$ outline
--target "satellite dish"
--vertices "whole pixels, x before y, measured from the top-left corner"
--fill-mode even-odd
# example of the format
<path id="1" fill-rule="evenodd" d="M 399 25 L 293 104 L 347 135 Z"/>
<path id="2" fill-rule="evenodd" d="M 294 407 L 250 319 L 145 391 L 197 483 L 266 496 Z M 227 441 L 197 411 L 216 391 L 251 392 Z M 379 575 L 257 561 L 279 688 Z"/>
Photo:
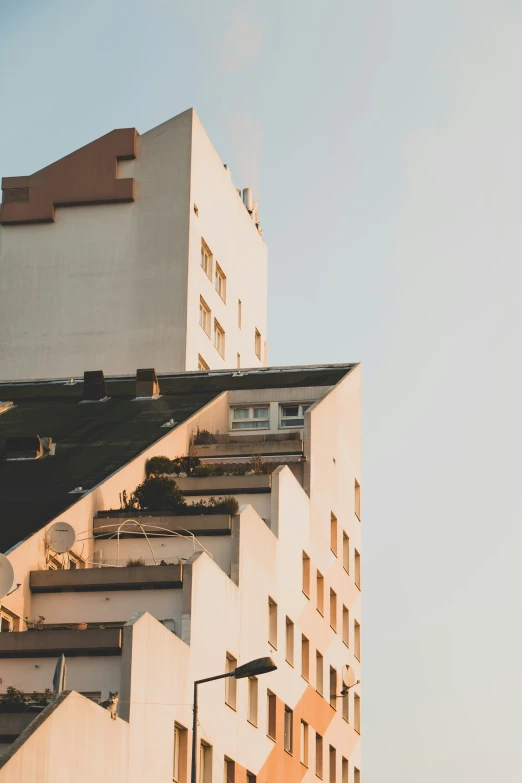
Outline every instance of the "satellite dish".
<path id="1" fill-rule="evenodd" d="M 0 598 L 4 597 L 10 590 L 13 584 L 15 578 L 13 566 L 9 560 L 2 554 L 0 554 Z"/>
<path id="2" fill-rule="evenodd" d="M 356 682 L 355 676 L 353 668 L 346 664 L 343 668 L 342 678 L 343 684 L 346 688 L 350 688 L 354 686 Z"/>
<path id="3" fill-rule="evenodd" d="M 76 534 L 74 528 L 68 522 L 56 522 L 47 530 L 47 542 L 50 549 L 57 554 L 63 554 L 71 549 L 75 542 Z"/>

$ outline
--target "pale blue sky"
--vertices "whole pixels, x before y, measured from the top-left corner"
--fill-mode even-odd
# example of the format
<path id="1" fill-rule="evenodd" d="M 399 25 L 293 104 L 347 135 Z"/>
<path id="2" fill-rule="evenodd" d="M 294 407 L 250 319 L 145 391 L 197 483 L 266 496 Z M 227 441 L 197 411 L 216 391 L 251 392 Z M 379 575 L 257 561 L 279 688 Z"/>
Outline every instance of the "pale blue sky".
<path id="1" fill-rule="evenodd" d="M 45 0 L 0 0 L 0 175 L 26 175 L 116 127 L 135 126 L 142 132 L 193 105 L 238 186 L 254 185 L 270 259 L 270 364 L 360 361 L 364 362 L 364 770 L 363 783 L 520 783 L 522 775 L 522 542 L 520 484 L 522 438 L 520 344 L 522 137 L 522 6 L 513 0 L 375 0 L 313 3 L 307 0 L 180 3 L 173 0 Z"/>

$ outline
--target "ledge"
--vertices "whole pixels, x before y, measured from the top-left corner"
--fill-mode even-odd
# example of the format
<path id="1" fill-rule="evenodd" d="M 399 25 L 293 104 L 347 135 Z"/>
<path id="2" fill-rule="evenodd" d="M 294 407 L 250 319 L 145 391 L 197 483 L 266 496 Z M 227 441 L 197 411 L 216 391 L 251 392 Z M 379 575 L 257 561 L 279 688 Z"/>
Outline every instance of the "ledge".
<path id="1" fill-rule="evenodd" d="M 271 492 L 272 478 L 270 474 L 253 474 L 251 475 L 237 475 L 198 477 L 173 477 L 179 489 L 187 496 L 194 495 L 207 495 L 260 493 Z"/>
<path id="2" fill-rule="evenodd" d="M 185 535 L 189 534 L 198 535 L 230 535 L 231 529 L 231 519 L 229 515 L 216 514 L 194 515 L 169 515 L 164 512 L 135 514 L 137 512 L 105 512 L 104 516 L 99 515 L 93 519 L 93 533 L 96 538 L 114 536 L 116 532 L 119 521 L 123 522 L 126 518 L 135 519 L 144 527 L 146 532 L 151 531 L 159 533 L 158 527 L 166 530 L 165 536 L 172 532 L 178 532 Z M 133 527 L 129 523 L 122 531 L 120 538 L 130 537 L 135 538 L 140 526 Z"/>
<path id="3" fill-rule="evenodd" d="M 5 633 L 0 634 L 0 658 L 49 657 L 56 657 L 62 654 L 69 656 L 90 656 L 121 655 L 122 638 L 120 629 L 95 629 L 86 631 L 72 630 L 40 630 Z"/>
<path id="4" fill-rule="evenodd" d="M 141 589 L 157 589 L 178 588 L 182 586 L 182 565 L 157 565 L 159 566 L 110 567 L 64 570 L 30 571 L 30 588 L 33 593 L 107 591 Z"/>
<path id="5" fill-rule="evenodd" d="M 282 454 L 287 455 L 303 455 L 303 439 L 296 439 L 276 441 L 265 441 L 255 442 L 245 438 L 244 442 L 220 443 L 205 445 L 194 445 L 190 447 L 190 452 L 191 456 L 196 456 L 201 459 L 214 457 L 249 456 L 257 455 L 262 456 L 278 455 Z"/>

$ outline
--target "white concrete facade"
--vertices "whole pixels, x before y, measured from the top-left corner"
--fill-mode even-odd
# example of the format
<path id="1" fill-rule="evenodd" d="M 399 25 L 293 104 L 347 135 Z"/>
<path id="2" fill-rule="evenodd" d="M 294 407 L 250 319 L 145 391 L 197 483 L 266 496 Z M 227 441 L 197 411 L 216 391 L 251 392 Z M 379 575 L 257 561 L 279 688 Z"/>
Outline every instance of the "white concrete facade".
<path id="1" fill-rule="evenodd" d="M 267 308 L 267 253 L 265 243 L 192 108 L 138 137 L 136 160 L 121 160 L 117 165 L 117 178 L 135 178 L 134 202 L 57 207 L 55 222 L 0 226 L 0 381 L 80 377 L 85 370 L 102 369 L 106 375 L 127 375 L 142 367 L 154 367 L 161 373 L 197 370 L 200 356 L 209 368 L 236 368 L 239 355 L 242 367 L 256 367 L 266 364 Z M 211 310 L 210 338 L 199 325 L 200 296 Z M 212 267 L 209 278 L 200 266 L 202 240 L 212 251 Z M 216 261 L 226 277 L 226 301 L 216 292 Z M 216 319 L 225 333 L 223 355 L 214 347 L 214 323 Z M 255 349 L 255 329 L 261 334 L 262 353 L 258 358 Z M 241 328 L 238 324 L 238 299 L 241 303 Z"/>
<path id="2" fill-rule="evenodd" d="M 227 433 L 231 405 L 268 404 L 276 419 L 281 402 L 310 402 L 302 431 L 306 458 L 303 487 L 285 464 L 273 472 L 271 493 L 239 496 L 240 508 L 228 536 L 198 536 L 206 551 L 189 539 L 158 537 L 150 539 L 156 557 L 184 557 L 182 587 L 165 589 L 31 594 L 28 572 L 46 567 L 44 528 L 7 554 L 23 587 L 2 601 L 4 608 L 21 618 L 44 615 L 48 623 L 86 622 L 97 623 L 124 622 L 122 657 L 72 658 L 69 686 L 75 691 L 103 693 L 119 689 L 118 720 L 111 721 L 108 713 L 75 692 L 66 697 L 0 761 L 0 783 L 59 783 L 73 778 L 80 783 L 96 779 L 113 783 L 172 782 L 175 725 L 181 742 L 176 783 L 188 783 L 192 689 L 193 680 L 224 672 L 228 654 L 240 664 L 269 654 L 279 669 L 257 679 L 257 709 L 249 705 L 250 680 L 238 680 L 234 704 L 226 704 L 224 680 L 200 686 L 199 739 L 206 742 L 204 783 L 222 783 L 227 759 L 234 783 L 294 783 L 322 778 L 330 783 L 360 783 L 360 723 L 355 702 L 362 694 L 360 683 L 339 699 L 343 672 L 348 665 L 356 680 L 361 680 L 361 653 L 355 642 L 355 627 L 361 623 L 361 520 L 354 489 L 361 484 L 360 443 L 360 368 L 352 369 L 334 388 L 312 387 L 223 393 L 60 515 L 78 531 L 74 552 L 92 563 L 97 550 L 112 559 L 116 543 L 96 539 L 89 533 L 95 511 L 117 505 L 119 492 L 133 489 L 144 478 L 146 460 L 155 455 L 180 456 L 188 452 L 195 427 Z M 28 691 L 49 688 L 52 668 L 49 658 L 6 658 L 2 689 L 11 684 Z M 151 556 L 144 539 L 122 539 L 120 557 Z M 269 598 L 277 605 L 277 639 L 269 622 Z M 75 756 L 58 757 L 59 741 L 75 745 Z M 274 697 L 275 727 L 269 727 L 267 688 Z M 309 557 L 309 585 L 303 577 L 303 552 Z M 292 721 L 290 748 L 284 730 L 285 716 Z M 322 678 L 319 682 L 315 653 L 322 654 Z M 337 678 L 333 695 L 330 691 L 330 668 Z M 175 618 L 174 634 L 161 621 Z M 103 772 L 93 777 L 93 758 Z M 324 606 L 317 590 L 324 589 Z M 307 737 L 306 758 L 302 738 Z"/>

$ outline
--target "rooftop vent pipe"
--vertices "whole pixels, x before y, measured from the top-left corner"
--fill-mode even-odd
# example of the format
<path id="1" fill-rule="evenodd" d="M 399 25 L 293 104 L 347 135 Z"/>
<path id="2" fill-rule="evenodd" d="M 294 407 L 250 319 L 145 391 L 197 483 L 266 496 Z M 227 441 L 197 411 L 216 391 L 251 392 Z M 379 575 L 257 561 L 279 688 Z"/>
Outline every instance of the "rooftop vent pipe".
<path id="1" fill-rule="evenodd" d="M 244 188 L 243 191 L 243 202 L 247 210 L 251 214 L 253 210 L 253 203 L 252 188 Z"/>
<path id="2" fill-rule="evenodd" d="M 107 398 L 107 389 L 103 371 L 99 370 L 100 371 L 84 371 L 83 399 L 85 401 L 100 401 Z"/>
<path id="3" fill-rule="evenodd" d="M 146 369 L 138 369 L 136 375 L 136 398 L 142 398 L 144 397 L 149 398 L 158 396 L 160 393 L 160 388 L 155 369 L 153 368 Z"/>

